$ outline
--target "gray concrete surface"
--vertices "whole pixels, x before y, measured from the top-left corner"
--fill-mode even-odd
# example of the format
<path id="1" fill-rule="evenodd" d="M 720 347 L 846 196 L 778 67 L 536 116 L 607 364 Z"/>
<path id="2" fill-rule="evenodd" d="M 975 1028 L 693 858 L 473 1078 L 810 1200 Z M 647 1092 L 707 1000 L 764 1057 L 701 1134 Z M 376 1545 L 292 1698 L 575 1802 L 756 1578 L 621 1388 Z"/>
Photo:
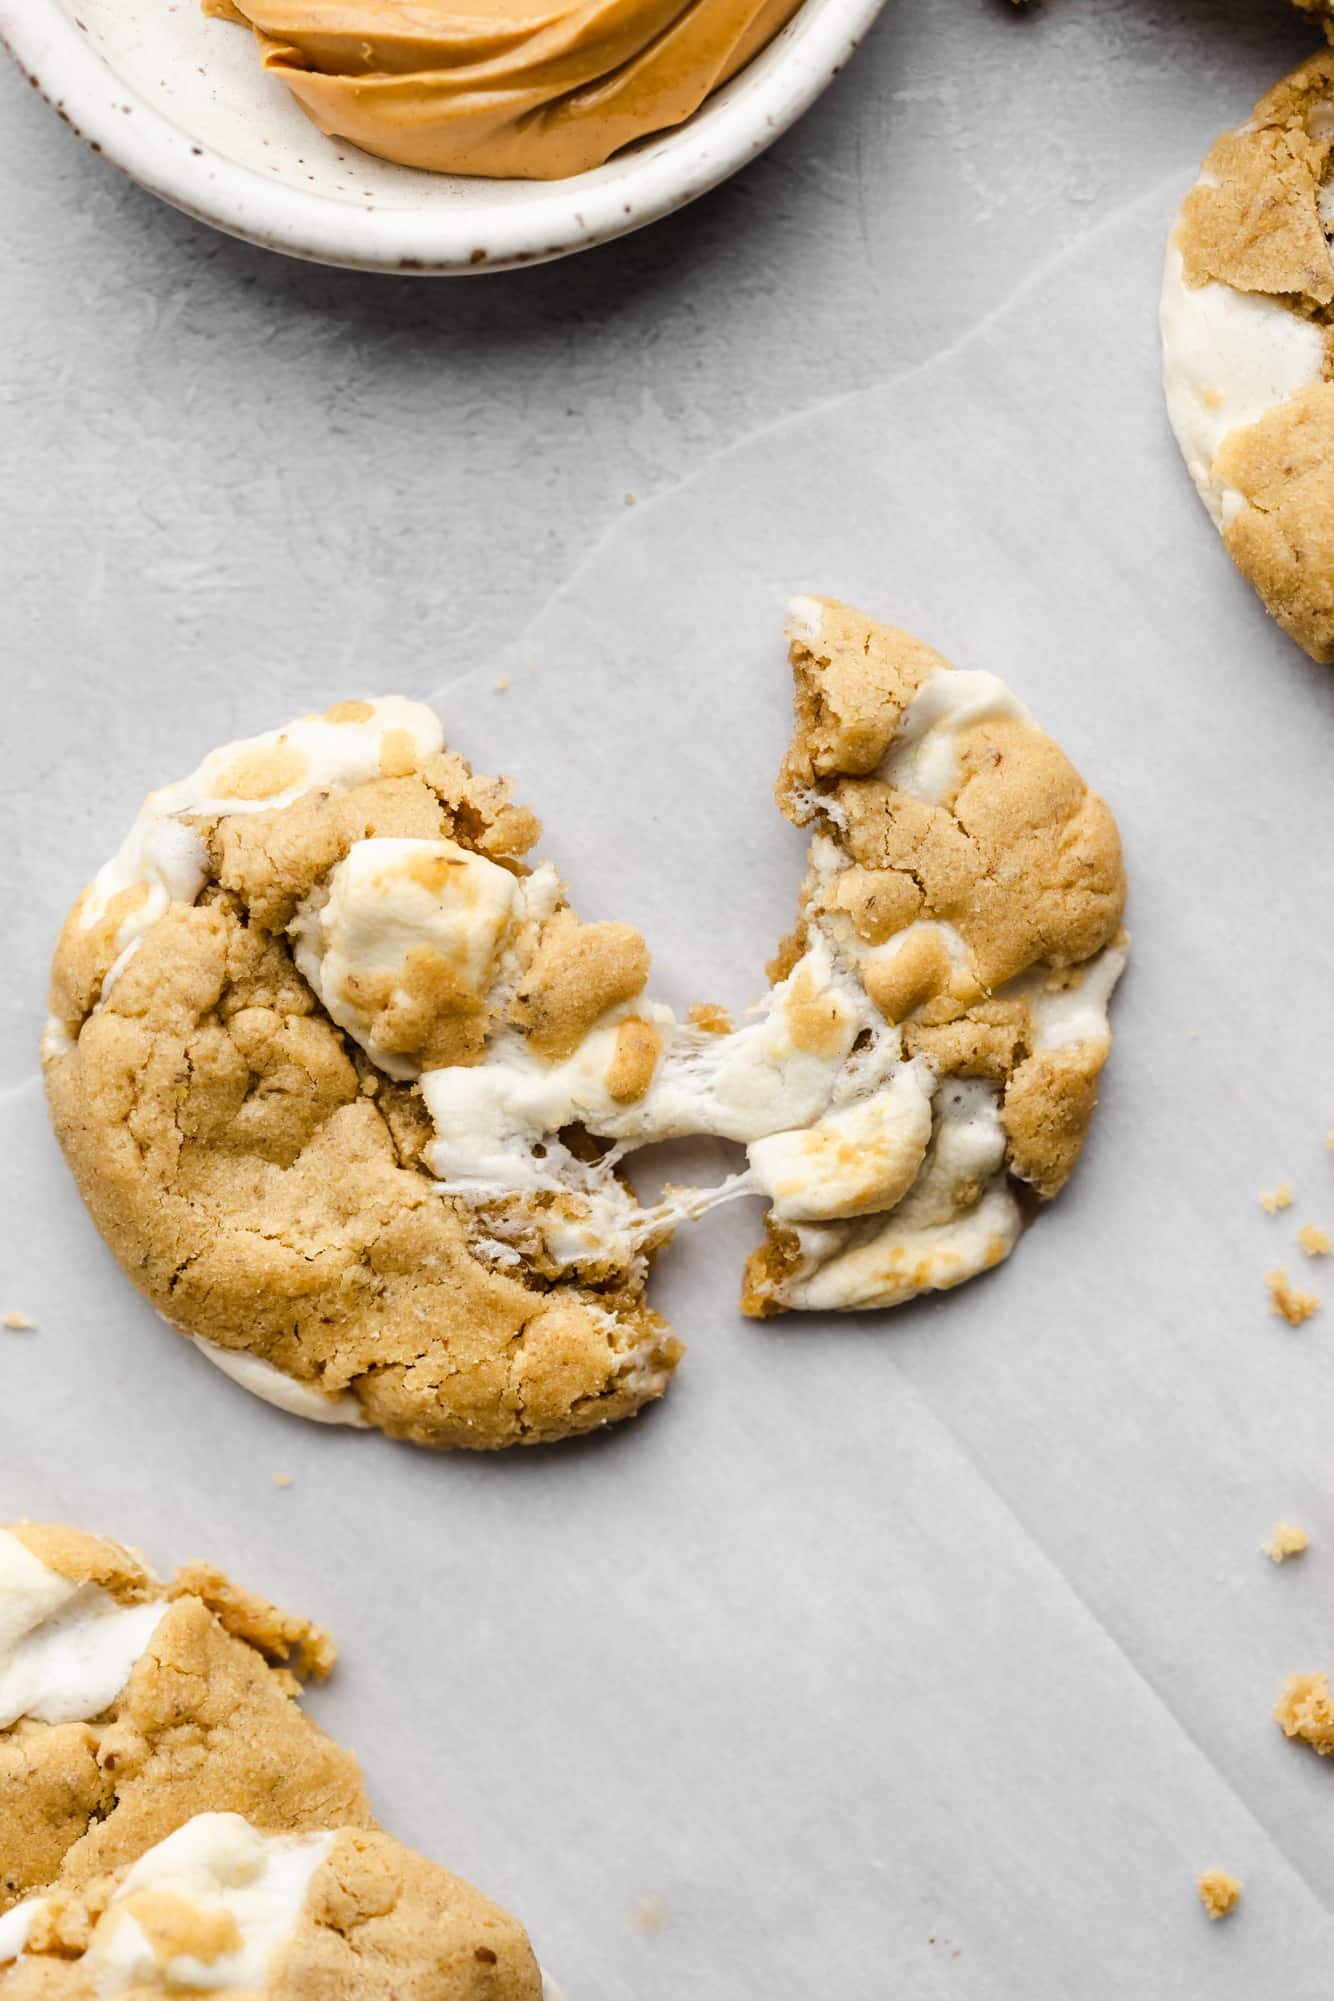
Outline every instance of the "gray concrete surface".
<path id="1" fill-rule="evenodd" d="M 1288 1173 L 1323 1202 L 1329 967 L 1323 737 L 1331 682 L 1294 654 L 1233 576 L 1175 460 L 1153 386 L 1152 288 L 1172 180 L 1313 40 L 1280 0 L 894 0 L 852 69 L 767 157 L 692 209 L 640 235 L 563 265 L 434 284 L 329 273 L 239 246 L 167 211 L 88 154 L 18 80 L 0 68 L 6 979 L 0 983 L 0 1307 L 31 1312 L 41 1333 L 3 1338 L 0 1512 L 67 1513 L 120 1532 L 167 1562 L 203 1553 L 337 1626 L 346 1659 L 319 1709 L 375 1774 L 377 1805 L 407 1835 L 523 1910 L 574 2001 L 1318 2001 L 1329 1990 L 1330 1773 L 1268 1722 L 1281 1671 L 1328 1663 L 1333 1399 L 1319 1328 L 1294 1338 L 1266 1321 L 1261 1276 L 1274 1238 L 1253 1198 Z M 779 661 L 763 618 L 808 548 L 820 573 L 849 590 L 876 576 L 882 541 L 906 617 L 978 665 L 1030 648 L 1021 688 L 1122 816 L 1134 867 L 1135 961 L 1094 1151 L 1069 1194 L 1004 1272 L 891 1328 L 741 1327 L 731 1305 L 750 1223 L 738 1211 L 663 1266 L 663 1302 L 692 1344 L 680 1384 L 655 1416 L 608 1441 L 500 1466 L 299 1427 L 216 1383 L 112 1269 L 47 1134 L 32 1075 L 52 934 L 65 903 L 118 840 L 146 786 L 189 769 L 205 747 L 357 688 L 433 690 L 503 655 L 515 686 L 538 688 L 519 771 L 551 816 L 553 851 L 586 875 L 614 842 L 582 855 L 563 796 L 591 766 L 567 746 L 546 772 L 587 635 L 596 697 L 650 658 L 664 755 L 643 783 L 621 758 L 604 802 L 630 828 L 614 911 L 651 925 L 665 967 L 688 966 L 693 912 L 651 903 L 674 774 L 692 755 L 685 698 L 714 659 L 669 598 L 696 582 L 741 665 Z M 767 775 L 778 753 L 781 692 L 766 683 L 760 723 L 739 669 L 722 705 L 726 741 L 762 735 L 721 844 L 789 897 Z M 1217 1862 L 1248 1877 L 1247 1903 L 1231 1927 L 1207 1927 L 1191 1899 L 1196 1868 Z M 755 966 L 774 927 L 753 896 L 736 914 L 715 882 L 699 900 Z M 1272 1513 L 1294 1508 L 1316 1545 L 1294 1574 L 1274 1575 L 1257 1552 Z M 769 497 L 815 468 L 816 534 Z M 785 422 L 848 390 L 867 391 L 827 424 Z M 669 1921 L 646 1939 L 632 1914 L 662 1898 Z M 547 672 L 521 683 L 522 645 L 546 652 Z"/>
<path id="2" fill-rule="evenodd" d="M 890 0 L 870 42 L 799 126 L 732 182 L 678 215 L 611 246 L 544 268 L 466 280 L 401 280 L 322 270 L 246 247 L 168 210 L 86 151 L 6 65 L 0 67 L 0 311 L 5 447 L 0 559 L 17 735 L 37 771 L 60 775 L 83 838 L 27 858 L 74 894 L 89 854 L 127 819 L 143 790 L 137 743 L 150 716 L 163 773 L 190 768 L 200 748 L 350 685 L 423 691 L 476 664 L 522 629 L 632 494 L 641 499 L 669 490 L 720 449 L 831 394 L 888 379 L 954 341 L 1100 218 L 1194 155 L 1313 39 L 1280 0 L 901 0 Z M 30 1049 L 38 1002 L 10 992 L 0 1011 Z M 35 954 L 48 916 L 19 904 L 15 941 Z M 28 1067 L 4 1033 L 0 1080 Z M 107 685 L 136 688 L 134 704 L 105 701 Z M 19 829 L 20 853 L 52 834 Z"/>

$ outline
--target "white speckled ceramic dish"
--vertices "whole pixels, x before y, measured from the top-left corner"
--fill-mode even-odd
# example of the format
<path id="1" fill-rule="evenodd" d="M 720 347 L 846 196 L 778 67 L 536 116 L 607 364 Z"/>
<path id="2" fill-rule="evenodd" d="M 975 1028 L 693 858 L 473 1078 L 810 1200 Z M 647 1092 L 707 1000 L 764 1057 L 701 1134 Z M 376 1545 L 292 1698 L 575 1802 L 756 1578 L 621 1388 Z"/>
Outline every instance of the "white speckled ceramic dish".
<path id="1" fill-rule="evenodd" d="M 0 0 L 0 35 L 32 83 L 76 133 L 151 191 L 182 210 L 246 240 L 312 260 L 350 267 L 427 274 L 481 271 L 553 258 L 621 235 L 685 204 L 735 172 L 791 124 L 839 71 L 884 0 L 810 0 L 759 57 L 682 127 L 633 147 L 603 167 L 561 182 L 537 183 L 431 175 L 390 165 L 321 134 L 261 66 L 247 34 L 202 14 L 197 0 Z"/>

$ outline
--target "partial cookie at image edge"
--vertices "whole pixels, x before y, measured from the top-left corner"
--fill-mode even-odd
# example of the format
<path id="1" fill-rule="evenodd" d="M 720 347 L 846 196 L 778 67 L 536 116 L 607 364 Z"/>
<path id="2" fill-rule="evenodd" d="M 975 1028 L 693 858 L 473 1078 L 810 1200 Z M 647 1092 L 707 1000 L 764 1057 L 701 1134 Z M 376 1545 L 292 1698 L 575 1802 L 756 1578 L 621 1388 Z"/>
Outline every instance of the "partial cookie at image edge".
<path id="1" fill-rule="evenodd" d="M 1273 616 L 1316 661 L 1334 662 L 1334 359 L 1330 328 L 1334 302 L 1334 190 L 1329 182 L 1334 131 L 1334 49 L 1311 57 L 1266 93 L 1245 125 L 1219 136 L 1170 233 L 1160 304 L 1164 383 L 1169 417 L 1191 476 L 1234 562 Z"/>

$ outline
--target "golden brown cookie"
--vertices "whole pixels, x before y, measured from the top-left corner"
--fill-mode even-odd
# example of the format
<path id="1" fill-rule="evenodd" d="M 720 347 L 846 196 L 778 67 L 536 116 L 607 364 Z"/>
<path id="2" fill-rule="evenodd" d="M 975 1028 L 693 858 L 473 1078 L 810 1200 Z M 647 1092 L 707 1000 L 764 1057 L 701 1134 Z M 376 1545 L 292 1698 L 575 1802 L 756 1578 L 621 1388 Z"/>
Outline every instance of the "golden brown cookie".
<path id="1" fill-rule="evenodd" d="M 268 1831 L 297 1833 L 372 1824 L 356 1761 L 310 1722 L 299 1707 L 296 1674 L 326 1675 L 334 1658 L 328 1634 L 235 1587 L 210 1566 L 192 1565 L 166 1585 L 120 1545 L 61 1526 L 22 1523 L 0 1530 L 0 1911 L 58 1878 L 74 1889 L 127 1863 L 198 1812 L 240 1810 Z"/>
<path id="2" fill-rule="evenodd" d="M 1329 183 L 1334 132 L 1334 51 L 1326 51 L 1302 64 L 1261 99 L 1247 124 L 1218 138 L 1182 208 L 1169 244 L 1161 307 L 1165 387 L 1171 421 L 1191 474 L 1233 560 L 1275 618 L 1314 659 L 1334 661 L 1334 388 L 1330 323 L 1334 322 L 1334 190 Z"/>
<path id="3" fill-rule="evenodd" d="M 926 647 L 839 605 L 799 600 L 793 637 L 798 729 L 779 792 L 789 818 L 816 827 L 799 928 L 744 1024 L 699 1007 L 684 1021 L 646 995 L 649 952 L 631 927 L 576 919 L 551 868 L 521 862 L 536 830 L 497 780 L 480 780 L 439 749 L 435 718 L 411 703 L 351 704 L 209 757 L 192 778 L 151 798 L 126 844 L 76 906 L 57 950 L 45 1061 L 55 1124 L 94 1215 L 124 1264 L 163 1312 L 227 1372 L 284 1407 L 331 1421 L 368 1422 L 431 1445 L 493 1446 L 560 1437 L 629 1414 L 663 1389 L 680 1349 L 644 1298 L 651 1255 L 679 1223 L 746 1192 L 769 1200 L 768 1242 L 746 1275 L 746 1311 L 883 1306 L 959 1282 L 1005 1257 L 1021 1229 L 1020 1183 L 1041 1199 L 1058 1192 L 1083 1142 L 1108 1044 L 1106 1002 L 1124 961 L 1121 855 L 1112 816 L 994 675 L 956 673 Z M 740 1143 L 747 1164 L 719 1187 L 673 1189 L 644 1209 L 622 1173 L 626 1158 L 649 1143 L 697 1134 Z"/>
<path id="4" fill-rule="evenodd" d="M 643 1216 L 614 1168 L 581 1167 L 577 1179 L 595 1184 L 607 1229 L 553 1264 L 541 1232 L 567 1239 L 585 1210 L 549 1172 L 534 1191 L 539 1240 L 503 1240 L 478 1225 L 475 1184 L 443 1185 L 430 1164 L 431 1126 L 415 1079 L 442 1066 L 475 1066 L 500 1027 L 545 1053 L 559 1050 L 642 985 L 648 962 L 642 939 L 625 925 L 579 925 L 552 870 L 523 862 L 539 828 L 501 781 L 477 776 L 444 746 L 437 718 L 417 703 L 353 702 L 211 755 L 190 778 L 151 796 L 122 848 L 75 905 L 56 950 L 43 1063 L 54 1126 L 93 1217 L 121 1263 L 166 1319 L 257 1394 L 322 1421 L 368 1424 L 430 1446 L 492 1447 L 556 1439 L 629 1416 L 664 1389 L 681 1351 L 644 1299 L 648 1263 L 666 1229 Z"/>
<path id="5" fill-rule="evenodd" d="M 743 1303 L 748 1313 L 885 1306 L 963 1281 L 1008 1256 L 1033 1205 L 1060 1192 L 1083 1146 L 1110 1043 L 1106 1004 L 1125 964 L 1125 882 L 1119 837 L 1111 812 L 1005 686 L 987 671 L 958 672 L 919 640 L 828 599 L 796 599 L 788 629 L 796 697 L 795 735 L 778 782 L 779 807 L 796 825 L 813 827 L 799 926 L 770 971 L 791 980 L 793 965 L 827 964 L 832 986 L 870 1001 L 827 1112 L 805 1130 L 751 1147 L 752 1168 L 772 1200 L 765 1246 L 750 1260 Z"/>
<path id="6" fill-rule="evenodd" d="M 378 1831 L 353 1827 L 291 1835 L 265 1832 L 238 1813 L 210 1812 L 192 1818 L 123 1867 L 74 1883 L 62 1877 L 47 1891 L 0 1917 L 0 1993 L 6 2001 L 95 2001 L 95 1997 L 208 1991 L 232 2001 L 446 2001 L 539 2001 L 550 1996 L 522 1926 L 473 1887 Z"/>

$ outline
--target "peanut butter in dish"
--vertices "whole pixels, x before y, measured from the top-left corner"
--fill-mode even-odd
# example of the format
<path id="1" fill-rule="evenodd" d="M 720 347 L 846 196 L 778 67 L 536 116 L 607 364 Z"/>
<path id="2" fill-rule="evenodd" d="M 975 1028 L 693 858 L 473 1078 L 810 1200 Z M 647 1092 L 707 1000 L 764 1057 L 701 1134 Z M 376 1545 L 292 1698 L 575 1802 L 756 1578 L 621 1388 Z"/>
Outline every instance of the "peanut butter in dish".
<path id="1" fill-rule="evenodd" d="M 442 173 L 556 180 L 596 167 L 636 139 L 679 125 L 768 42 L 794 13 L 801 0 L 456 0 L 210 0 L 204 0 L 205 10 L 253 28 L 265 68 L 282 81 L 321 130 L 395 163 Z"/>

